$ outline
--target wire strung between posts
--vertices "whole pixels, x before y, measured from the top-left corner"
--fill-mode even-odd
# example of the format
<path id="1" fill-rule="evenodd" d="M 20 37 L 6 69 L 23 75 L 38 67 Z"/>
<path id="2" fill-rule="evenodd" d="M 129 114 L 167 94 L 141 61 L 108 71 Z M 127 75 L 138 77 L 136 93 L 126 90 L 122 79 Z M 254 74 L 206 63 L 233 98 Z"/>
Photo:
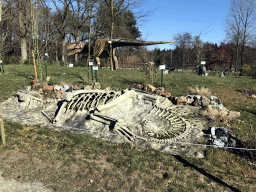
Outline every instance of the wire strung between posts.
<path id="1" fill-rule="evenodd" d="M 256 151 L 256 149 L 241 148 L 231 147 L 221 147 L 213 145 L 201 144 L 193 143 L 183 142 L 179 142 L 175 141 L 175 142 L 168 143 L 170 142 L 164 143 L 167 145 L 177 144 L 188 145 L 200 146 L 211 147 L 227 149 L 245 150 L 248 151 Z M 90 134 L 96 133 L 103 134 L 107 134 L 115 136 L 123 136 L 115 133 L 105 132 L 96 131 L 84 130 L 78 128 L 66 126 L 62 126 L 48 125 L 49 127 L 60 128 L 68 128 L 66 129 L 70 131 L 77 130 L 79 132 L 84 132 L 82 133 L 88 132 Z M 14 116 L 7 116 L 10 118 L 14 118 L 22 120 L 28 120 L 27 118 Z M 138 139 L 145 139 L 145 138 L 138 136 L 130 136 L 131 138 Z M 3 120 L 4 118 L 4 114 L 0 114 L 0 116 Z M 71 129 L 73 130 L 70 130 Z"/>

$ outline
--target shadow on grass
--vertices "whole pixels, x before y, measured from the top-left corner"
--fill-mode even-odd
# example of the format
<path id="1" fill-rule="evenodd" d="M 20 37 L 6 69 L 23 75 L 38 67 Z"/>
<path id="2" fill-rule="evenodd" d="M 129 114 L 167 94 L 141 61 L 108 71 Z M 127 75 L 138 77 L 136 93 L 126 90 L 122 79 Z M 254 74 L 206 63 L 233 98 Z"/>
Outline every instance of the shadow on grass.
<path id="1" fill-rule="evenodd" d="M 190 167 L 194 169 L 204 175 L 210 179 L 211 179 L 216 182 L 228 188 L 233 191 L 238 192 L 240 192 L 240 190 L 234 187 L 233 187 L 230 185 L 219 179 L 213 175 L 209 173 L 208 173 L 203 169 L 196 166 L 190 163 L 184 159 L 180 156 L 174 155 L 175 158 L 182 163 L 183 163 L 184 168 L 185 167 Z"/>

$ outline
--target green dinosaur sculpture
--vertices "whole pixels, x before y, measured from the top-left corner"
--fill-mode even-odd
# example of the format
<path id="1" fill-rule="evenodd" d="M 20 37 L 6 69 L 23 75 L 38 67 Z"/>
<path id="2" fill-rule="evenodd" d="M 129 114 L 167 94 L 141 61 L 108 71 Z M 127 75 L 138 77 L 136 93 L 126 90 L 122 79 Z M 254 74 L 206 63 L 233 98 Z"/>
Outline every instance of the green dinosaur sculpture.
<path id="1" fill-rule="evenodd" d="M 110 41 L 107 39 L 95 39 L 90 42 L 90 44 L 91 48 L 90 53 L 96 60 L 98 65 L 100 65 L 100 58 L 109 57 L 110 49 L 110 43 L 112 43 L 113 53 L 113 57 L 115 68 L 116 70 L 118 67 L 118 61 L 116 56 L 115 55 L 115 48 L 117 47 L 130 46 L 142 46 L 159 44 L 163 44 L 177 42 L 175 41 L 148 41 L 134 40 L 130 40 L 112 39 L 114 40 Z M 89 42 L 85 42 L 81 41 L 79 42 L 75 42 L 68 45 L 67 46 L 67 50 L 71 51 L 67 54 L 69 56 L 82 53 L 88 54 L 88 52 Z"/>

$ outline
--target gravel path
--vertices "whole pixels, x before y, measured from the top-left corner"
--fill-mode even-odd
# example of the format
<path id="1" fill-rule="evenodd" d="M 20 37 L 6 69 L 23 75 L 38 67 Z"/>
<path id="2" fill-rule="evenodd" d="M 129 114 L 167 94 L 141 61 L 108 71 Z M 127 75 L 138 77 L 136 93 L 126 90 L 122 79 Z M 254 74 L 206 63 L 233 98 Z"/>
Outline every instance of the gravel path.
<path id="1" fill-rule="evenodd" d="M 15 180 L 14 179 L 10 180 L 5 180 L 1 175 L 1 171 L 0 173 L 0 192 L 52 192 L 55 190 L 50 190 L 45 188 L 42 183 L 38 182 L 26 183 L 22 183 Z"/>

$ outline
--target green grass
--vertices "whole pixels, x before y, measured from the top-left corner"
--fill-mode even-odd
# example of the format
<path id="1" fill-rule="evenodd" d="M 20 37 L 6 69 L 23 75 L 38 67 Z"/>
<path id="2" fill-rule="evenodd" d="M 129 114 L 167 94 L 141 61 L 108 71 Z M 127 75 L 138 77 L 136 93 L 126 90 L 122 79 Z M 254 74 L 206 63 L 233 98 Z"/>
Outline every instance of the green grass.
<path id="1" fill-rule="evenodd" d="M 26 126 L 14 122 L 4 121 L 6 136 L 6 146 L 0 145 L 0 170 L 7 179 L 13 178 L 25 182 L 37 180 L 43 182 L 48 188 L 52 188 L 58 191 L 94 191 L 99 190 L 126 191 L 230 191 L 235 188 L 242 191 L 256 191 L 256 165 L 237 155 L 221 149 L 207 148 L 205 159 L 197 159 L 190 157 L 173 156 L 154 150 L 145 150 L 126 144 L 118 144 L 94 138 L 89 135 L 74 134 L 68 131 L 60 132 L 38 126 Z M 256 125 L 256 100 L 242 95 L 236 90 L 247 89 L 256 90 L 256 80 L 249 77 L 235 77 L 231 76 L 222 78 L 216 76 L 202 77 L 196 75 L 179 74 L 164 75 L 164 89 L 176 97 L 187 93 L 189 87 L 204 86 L 210 89 L 223 103 L 228 109 L 240 111 L 242 116 L 238 120 L 230 122 L 228 128 L 236 138 L 246 143 L 248 147 L 255 147 Z M 0 102 L 15 94 L 17 90 L 30 83 L 34 79 L 33 72 L 33 66 L 5 65 L 5 74 L 0 75 Z M 109 86 L 115 89 L 129 88 L 134 82 L 147 84 L 145 73 L 126 70 L 115 71 L 111 72 L 107 69 L 99 69 L 98 74 L 98 79 L 103 89 Z M 90 85 L 87 68 L 69 68 L 49 66 L 47 74 L 51 77 L 50 84 L 66 83 L 80 85 Z M 155 79 L 154 86 L 160 86 L 161 79 L 160 72 Z M 215 122 L 215 125 L 221 125 L 223 122 Z M 42 70 L 42 76 L 46 75 Z"/>

